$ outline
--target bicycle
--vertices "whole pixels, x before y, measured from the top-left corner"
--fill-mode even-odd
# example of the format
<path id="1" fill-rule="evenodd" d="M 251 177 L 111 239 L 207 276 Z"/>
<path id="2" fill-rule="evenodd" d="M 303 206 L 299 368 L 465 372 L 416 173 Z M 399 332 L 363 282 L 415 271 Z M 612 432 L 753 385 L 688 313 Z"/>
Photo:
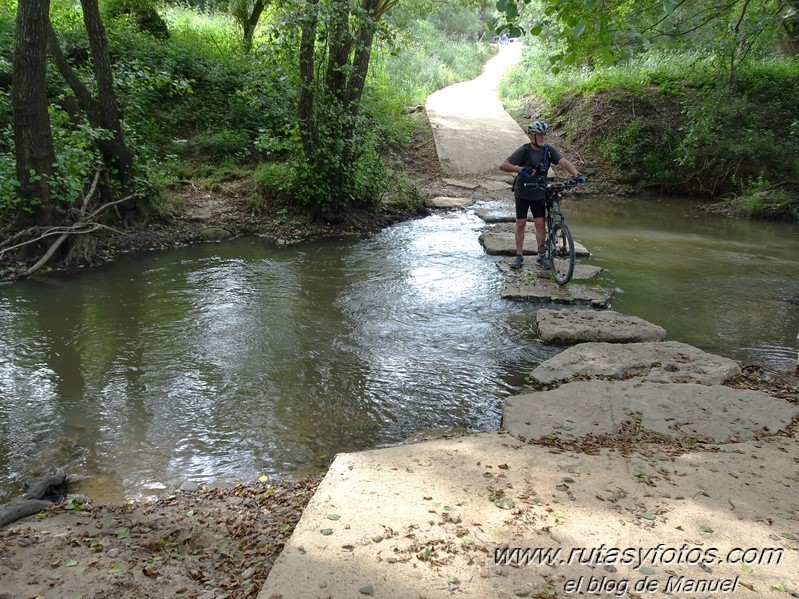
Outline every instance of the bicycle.
<path id="1" fill-rule="evenodd" d="M 573 275 L 575 266 L 575 246 L 571 233 L 559 206 L 561 193 L 570 191 L 577 186 L 577 182 L 570 180 L 562 183 L 548 183 L 544 186 L 537 184 L 525 184 L 544 188 L 546 195 L 545 201 L 546 209 L 545 223 L 546 235 L 546 252 L 549 259 L 549 265 L 555 281 L 559 285 L 564 285 L 570 281 Z"/>

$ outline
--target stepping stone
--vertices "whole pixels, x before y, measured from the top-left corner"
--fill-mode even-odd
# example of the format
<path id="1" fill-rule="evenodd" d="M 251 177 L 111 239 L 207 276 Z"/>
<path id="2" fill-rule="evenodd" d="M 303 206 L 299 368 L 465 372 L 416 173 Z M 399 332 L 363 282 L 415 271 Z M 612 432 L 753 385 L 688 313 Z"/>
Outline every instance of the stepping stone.
<path id="1" fill-rule="evenodd" d="M 690 345 L 674 341 L 619 344 L 615 343 L 593 342 L 583 343 L 568 348 L 544 362 L 532 371 L 532 378 L 540 384 L 550 384 L 578 377 L 599 377 L 617 379 L 627 379 L 634 377 L 642 381 L 661 383 L 697 383 L 709 385 L 718 385 L 741 373 L 738 363 L 728 358 L 710 354 Z"/>
<path id="2" fill-rule="evenodd" d="M 550 279 L 536 277 L 526 281 L 519 280 L 512 282 L 506 281 L 500 296 L 507 299 L 526 301 L 544 301 L 557 303 L 590 305 L 599 308 L 607 307 L 612 296 L 607 290 L 573 283 L 561 286 Z"/>
<path id="3" fill-rule="evenodd" d="M 479 186 L 487 190 L 492 191 L 506 191 L 510 192 L 511 188 L 511 182 L 503 180 L 483 180 L 479 182 Z"/>
<path id="4" fill-rule="evenodd" d="M 478 238 L 487 253 L 491 255 L 508 255 L 515 256 L 515 233 L 514 226 L 503 223 L 488 227 Z M 534 232 L 531 226 L 526 231 L 523 252 L 525 254 L 536 254 L 537 250 Z M 575 255 L 578 257 L 585 257 L 590 256 L 590 253 L 582 244 L 575 240 Z"/>
<path id="5" fill-rule="evenodd" d="M 665 329 L 634 316 L 627 316 L 611 310 L 603 311 L 565 308 L 560 310 L 544 309 L 537 310 L 536 319 L 541 340 L 546 344 L 556 343 L 565 344 L 574 344 L 584 342 L 603 342 L 622 343 L 663 341 L 666 337 Z"/>
<path id="6" fill-rule="evenodd" d="M 427 200 L 428 205 L 434 208 L 442 209 L 457 208 L 462 208 L 474 203 L 474 200 L 469 198 L 440 196 Z"/>
<path id="7" fill-rule="evenodd" d="M 474 183 L 456 179 L 445 178 L 444 182 L 448 185 L 459 187 L 467 189 L 475 189 L 479 186 Z"/>
<path id="8" fill-rule="evenodd" d="M 515 222 L 515 216 L 513 206 L 511 205 L 501 208 L 480 208 L 474 210 L 474 214 L 480 218 L 485 222 L 490 224 L 501 223 L 511 223 Z M 532 222 L 532 217 L 528 217 L 528 222 Z"/>
<path id="9" fill-rule="evenodd" d="M 513 434 L 536 440 L 550 435 L 564 440 L 575 440 L 587 436 L 623 434 L 630 425 L 674 439 L 690 438 L 719 443 L 745 441 L 768 435 L 775 435 L 789 427 L 793 419 L 799 416 L 799 407 L 759 391 L 735 389 L 721 385 L 669 384 L 629 381 L 578 381 L 562 385 L 556 389 L 508 398 L 503 409 L 503 427 Z"/>
<path id="10" fill-rule="evenodd" d="M 537 263 L 535 258 L 527 258 L 521 269 L 511 269 L 510 266 L 512 259 L 502 259 L 497 262 L 497 266 L 506 277 L 506 281 L 512 284 L 520 284 L 528 281 L 532 278 L 540 277 L 546 279 L 553 279 L 552 271 L 544 268 Z M 572 280 L 587 280 L 596 276 L 604 270 L 602 267 L 584 264 L 576 262 Z"/>

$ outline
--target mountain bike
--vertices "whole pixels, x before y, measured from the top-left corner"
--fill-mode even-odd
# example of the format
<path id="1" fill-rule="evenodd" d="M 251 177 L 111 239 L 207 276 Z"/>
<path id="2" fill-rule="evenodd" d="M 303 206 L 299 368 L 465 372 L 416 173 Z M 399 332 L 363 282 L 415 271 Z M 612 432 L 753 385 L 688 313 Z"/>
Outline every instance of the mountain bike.
<path id="1" fill-rule="evenodd" d="M 573 179 L 560 183 L 547 183 L 546 185 L 530 184 L 524 186 L 534 185 L 545 190 L 545 197 L 546 213 L 545 219 L 546 239 L 546 252 L 550 269 L 557 284 L 562 286 L 569 282 L 573 275 L 575 266 L 575 247 L 573 239 L 559 206 L 560 194 L 574 189 L 578 185 Z"/>

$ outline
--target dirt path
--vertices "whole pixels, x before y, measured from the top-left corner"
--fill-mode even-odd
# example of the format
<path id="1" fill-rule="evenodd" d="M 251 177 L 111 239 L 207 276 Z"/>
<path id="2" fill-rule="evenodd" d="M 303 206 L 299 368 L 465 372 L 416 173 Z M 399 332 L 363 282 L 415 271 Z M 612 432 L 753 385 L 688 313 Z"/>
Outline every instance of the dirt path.
<path id="1" fill-rule="evenodd" d="M 450 86 L 431 95 L 425 105 L 434 135 L 439 159 L 446 176 L 474 178 L 499 175 L 498 165 L 519 146 L 530 141 L 515 121 L 505 110 L 496 93 L 503 74 L 521 58 L 521 44 L 510 44 L 500 47 L 499 53 L 486 63 L 483 73 L 475 79 Z"/>

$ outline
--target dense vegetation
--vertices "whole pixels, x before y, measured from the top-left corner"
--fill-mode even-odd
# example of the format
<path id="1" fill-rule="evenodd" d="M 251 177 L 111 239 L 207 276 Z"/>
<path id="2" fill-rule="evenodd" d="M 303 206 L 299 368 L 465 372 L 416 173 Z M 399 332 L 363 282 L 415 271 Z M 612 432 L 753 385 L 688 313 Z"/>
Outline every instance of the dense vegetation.
<path id="1" fill-rule="evenodd" d="M 692 2 L 657 1 L 632 3 L 616 0 L 520 0 L 520 4 L 502 0 L 509 28 L 525 29 L 536 42 L 501 90 L 507 103 L 521 114 L 532 112 L 561 124 L 571 140 L 580 142 L 629 182 L 643 189 L 725 199 L 728 207 L 742 214 L 799 219 L 799 5 L 796 1 Z"/>
<path id="2" fill-rule="evenodd" d="M 492 49 L 482 38 L 490 33 L 479 10 L 444 7 L 441 13 L 397 9 L 379 20 L 350 15 L 344 27 L 359 19 L 375 28 L 367 81 L 353 111 L 335 92 L 339 72 L 352 77 L 355 67 L 344 60 L 333 68 L 329 59 L 336 22 L 335 2 L 319 10 L 312 78 L 304 80 L 299 55 L 308 25 L 304 2 L 268 5 L 249 44 L 243 42 L 242 29 L 224 6 L 203 9 L 174 5 L 158 6 L 157 25 L 121 8 L 118 0 L 101 4 L 113 70 L 114 96 L 119 107 L 124 142 L 134 153 L 134 176 L 124 189 L 117 180 L 110 181 L 117 198 L 123 195 L 145 201 L 149 211 L 165 209 L 178 198 L 171 192 L 176 182 L 188 180 L 204 186 L 235 173 L 254 178 L 259 192 L 249 199 L 254 210 L 276 204 L 302 209 L 313 217 L 355 210 L 383 210 L 388 189 L 399 203 L 418 199 L 393 157 L 410 141 L 409 108 L 423 103 L 430 91 L 476 75 Z M 85 119 L 76 108 L 74 93 L 51 58 L 47 65 L 47 93 L 55 159 L 52 173 L 46 177 L 57 217 L 86 201 L 97 182 L 94 174 L 103 165 L 114 178 L 114 165 L 104 165 L 97 142 L 112 137 L 114 133 Z M 41 199 L 20 194 L 20 176 L 16 176 L 11 95 L 15 5 L 6 2 L 0 8 L 0 116 L 6 133 L 0 140 L 0 222 L 7 232 L 37 210 Z M 49 13 L 64 57 L 90 89 L 96 79 L 91 48 L 78 4 L 54 2 Z M 303 115 L 299 106 L 309 87 L 313 87 L 313 113 Z M 313 144 L 307 148 L 305 136 L 311 128 L 318 130 Z M 352 87 L 346 77 L 338 89 L 349 94 Z M 29 180 L 41 179 L 43 174 L 31 171 Z M 347 52 L 357 56 L 358 47 Z"/>
<path id="3" fill-rule="evenodd" d="M 204 186 L 232 174 L 254 177 L 257 192 L 249 199 L 254 210 L 280 205 L 304 210 L 312 219 L 356 210 L 381 211 L 389 189 L 397 202 L 412 201 L 414 193 L 395 158 L 410 139 L 409 107 L 421 104 L 434 89 L 475 75 L 492 49 L 486 40 L 504 27 L 512 34 L 526 31 L 524 60 L 500 90 L 520 119 L 544 117 L 640 188 L 721 198 L 751 214 L 796 217 L 799 210 L 799 71 L 795 0 L 785 3 L 757 0 L 714 2 L 654 0 L 647 4 L 610 0 L 514 0 L 429 3 L 425 0 L 277 0 L 194 0 L 194 5 L 155 4 L 150 0 L 30 0 L 19 15 L 14 0 L 0 3 L 0 212 L 0 254 L 43 233 L 42 226 L 81 225 L 69 232 L 88 233 L 107 225 L 133 225 L 143 212 L 162 211 L 175 201 L 175 182 L 188 180 Z M 48 11 L 53 30 L 42 75 L 46 113 L 28 117 L 39 138 L 18 137 L 11 105 L 23 87 L 14 46 L 17 24 L 37 23 L 31 8 Z M 48 135 L 52 141 L 51 158 L 20 153 L 21 142 L 34 152 Z M 75 260 L 89 255 L 92 247 L 83 245 Z M 101 70 L 106 52 L 112 72 Z M 20 157 L 35 161 L 21 170 Z M 96 9 L 95 23 L 83 17 Z"/>

